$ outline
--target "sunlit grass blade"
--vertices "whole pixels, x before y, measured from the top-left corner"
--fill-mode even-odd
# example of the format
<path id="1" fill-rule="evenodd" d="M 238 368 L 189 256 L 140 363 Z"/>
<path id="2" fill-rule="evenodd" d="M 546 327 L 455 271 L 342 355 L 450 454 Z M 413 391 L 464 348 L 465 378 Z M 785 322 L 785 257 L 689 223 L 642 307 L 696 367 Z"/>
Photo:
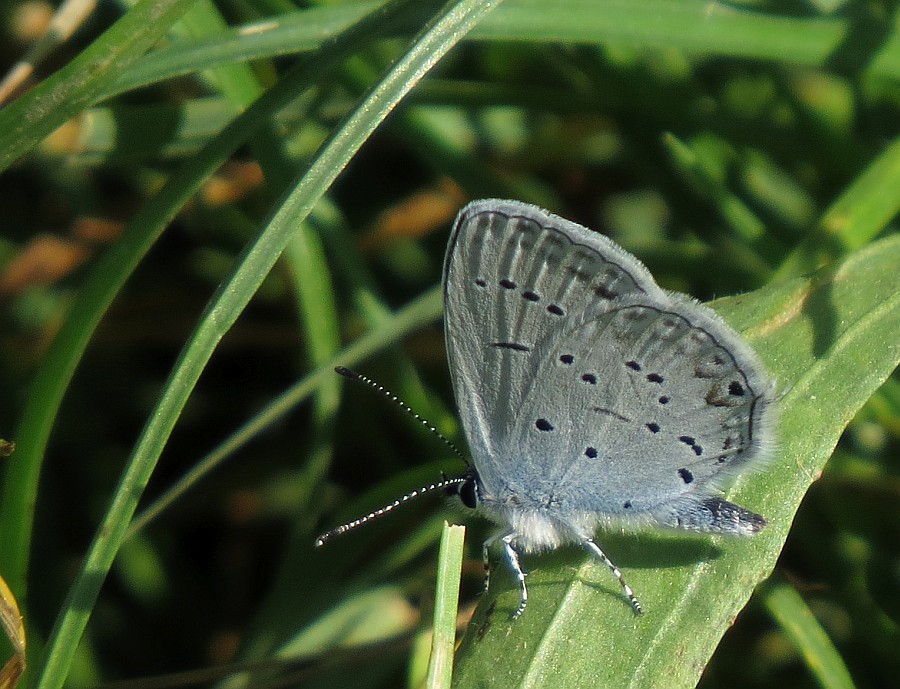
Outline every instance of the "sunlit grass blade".
<path id="1" fill-rule="evenodd" d="M 115 244 L 98 259 L 80 291 L 29 389 L 16 436 L 19 440 L 16 461 L 7 465 L 0 508 L 0 529 L 5 536 L 0 544 L 4 557 L 6 578 L 12 590 L 21 598 L 25 594 L 33 515 L 41 467 L 49 437 L 65 391 L 100 319 L 135 268 L 169 223 L 210 175 L 280 107 L 312 84 L 386 22 L 391 20 L 401 3 L 397 3 L 357 25 L 320 55 L 315 63 L 301 65 L 290 72 L 189 161 L 137 212 Z"/>
<path id="2" fill-rule="evenodd" d="M 382 79 L 372 89 L 323 147 L 306 173 L 277 210 L 257 239 L 246 247 L 233 273 L 220 286 L 182 352 L 128 462 L 104 519 L 89 549 L 83 565 L 48 641 L 44 665 L 39 670 L 39 688 L 54 689 L 62 686 L 103 581 L 121 544 L 137 503 L 176 422 L 201 373 L 222 337 L 236 320 L 282 252 L 293 233 L 354 154 L 375 129 L 419 80 L 493 6 L 471 0 L 451 4 L 438 14 Z"/>
<path id="3" fill-rule="evenodd" d="M 767 608 L 787 636 L 801 653 L 808 668 L 823 689 L 855 689 L 855 685 L 840 654 L 799 593 L 786 582 L 776 578 L 767 582 L 761 589 L 760 594 Z"/>
<path id="4" fill-rule="evenodd" d="M 435 606 L 431 655 L 426 683 L 427 689 L 449 689 L 452 677 L 456 635 L 458 601 L 461 570 L 464 552 L 465 526 L 451 525 L 445 522 L 441 538 L 437 584 L 435 594 Z"/>
<path id="5" fill-rule="evenodd" d="M 173 22 L 193 4 L 194 0 L 142 0 L 77 57 L 34 89 L 0 110 L 0 171 L 4 170 L 67 120 L 94 103 L 99 93 L 116 79 L 126 67 L 136 60 L 163 36 Z"/>
<path id="6" fill-rule="evenodd" d="M 797 65 L 822 66 L 839 50 L 852 25 L 852 18 L 842 16 L 816 17 L 779 16 L 721 4 L 712 6 L 704 0 L 645 0 L 641 2 L 614 0 L 599 3 L 594 0 L 561 0 L 552 4 L 537 0 L 510 0 L 473 30 L 470 39 L 484 42 L 502 40 L 537 43 L 560 42 L 600 45 L 662 46 L 691 53 L 780 61 L 786 59 Z M 185 42 L 158 50 L 127 70 L 103 94 L 103 98 L 138 87 L 226 63 L 317 50 L 324 38 L 343 30 L 380 3 L 359 2 L 307 9 L 231 30 L 227 40 Z M 876 52 L 867 66 L 867 75 L 896 79 L 900 74 L 900 39 L 894 27 L 889 40 L 871 47 Z M 395 26 L 398 32 L 409 32 L 416 24 L 415 17 L 406 17 Z"/>

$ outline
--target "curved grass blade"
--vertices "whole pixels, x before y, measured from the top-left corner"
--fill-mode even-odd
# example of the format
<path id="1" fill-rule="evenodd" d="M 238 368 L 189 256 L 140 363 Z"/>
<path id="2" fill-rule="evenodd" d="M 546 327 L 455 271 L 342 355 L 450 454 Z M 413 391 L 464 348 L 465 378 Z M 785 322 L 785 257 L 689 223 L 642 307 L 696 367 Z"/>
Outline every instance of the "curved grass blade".
<path id="1" fill-rule="evenodd" d="M 295 230 L 369 136 L 414 86 L 494 5 L 474 0 L 462 0 L 442 10 L 388 72 L 372 89 L 323 147 L 297 185 L 287 196 L 256 240 L 246 247 L 234 271 L 219 287 L 178 359 L 156 407 L 152 413 L 125 469 L 107 512 L 87 553 L 82 569 L 73 585 L 48 641 L 44 665 L 40 668 L 38 686 L 42 689 L 56 689 L 63 684 L 103 582 L 123 541 L 128 524 L 170 434 L 200 375 L 221 339 L 238 317 L 280 255 Z"/>
<path id="2" fill-rule="evenodd" d="M 767 608 L 784 632 L 802 655 L 808 668 L 823 689 L 855 689 L 855 684 L 839 652 L 797 590 L 776 576 L 765 583 L 761 592 Z"/>
<path id="3" fill-rule="evenodd" d="M 0 110 L 0 171 L 7 169 L 11 164 L 66 121 L 94 103 L 99 93 L 116 79 L 123 70 L 142 55 L 164 35 L 171 25 L 193 4 L 193 0 L 141 0 L 109 29 L 76 58 L 33 90 Z"/>

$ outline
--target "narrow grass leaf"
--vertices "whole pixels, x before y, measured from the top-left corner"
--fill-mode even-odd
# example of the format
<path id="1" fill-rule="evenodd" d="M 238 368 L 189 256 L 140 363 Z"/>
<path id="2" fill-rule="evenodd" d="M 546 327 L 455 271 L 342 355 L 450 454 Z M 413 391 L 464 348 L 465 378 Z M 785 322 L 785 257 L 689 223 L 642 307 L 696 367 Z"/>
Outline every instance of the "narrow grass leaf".
<path id="1" fill-rule="evenodd" d="M 701 56 L 710 55 L 779 61 L 789 60 L 792 64 L 822 67 L 842 48 L 854 21 L 848 17 L 797 17 L 766 13 L 704 0 L 644 0 L 638 3 L 628 0 L 559 0 L 551 4 L 540 0 L 509 0 L 471 32 L 469 39 L 479 41 L 558 42 L 594 45 L 609 44 L 642 47 L 658 46 Z M 187 41 L 156 51 L 126 71 L 102 94 L 104 98 L 124 91 L 229 62 L 316 51 L 326 37 L 340 32 L 381 3 L 364 2 L 307 9 L 235 28 L 222 40 Z M 887 25 L 887 39 L 879 44 L 853 47 L 872 53 L 866 67 L 867 76 L 895 79 L 900 75 L 900 30 Z M 396 33 L 410 33 L 420 22 L 421 12 L 414 10 L 395 24 Z"/>
<path id="2" fill-rule="evenodd" d="M 221 339 L 238 317 L 284 249 L 292 234 L 368 137 L 409 91 L 495 4 L 464 0 L 450 5 L 438 14 L 385 76 L 370 92 L 325 145 L 301 180 L 276 211 L 257 239 L 246 247 L 233 273 L 220 286 L 182 352 L 130 458 L 101 525 L 97 532 L 47 644 L 47 652 L 38 685 L 42 689 L 56 689 L 63 684 L 103 582 L 120 546 L 139 499 L 173 428 L 199 377 Z"/>
<path id="3" fill-rule="evenodd" d="M 110 28 L 77 57 L 34 89 L 0 110 L 0 173 L 66 121 L 94 103 L 99 93 L 162 37 L 173 23 L 193 4 L 194 0 L 141 0 Z"/>
<path id="4" fill-rule="evenodd" d="M 321 53 L 315 63 L 302 65 L 290 72 L 179 169 L 158 192 L 137 212 L 115 244 L 96 262 L 71 308 L 29 390 L 16 436 L 19 440 L 16 461 L 7 464 L 0 509 L 0 533 L 4 534 L 0 549 L 9 586 L 21 600 L 26 595 L 26 575 L 39 476 L 48 440 L 65 391 L 100 319 L 139 262 L 178 212 L 208 177 L 279 108 L 328 72 L 328 68 L 357 48 L 360 42 L 392 20 L 400 2 L 361 22 Z"/>
<path id="5" fill-rule="evenodd" d="M 766 607 L 784 632 L 800 652 L 809 670 L 823 689 L 855 689 L 855 685 L 840 654 L 799 593 L 785 581 L 778 579 L 766 582 L 760 592 Z"/>
<path id="6" fill-rule="evenodd" d="M 853 181 L 824 213 L 815 229 L 793 249 L 779 268 L 776 276 L 783 279 L 816 268 L 822 263 L 850 250 L 858 248 L 875 238 L 900 212 L 900 138 L 895 138 Z"/>
<path id="7" fill-rule="evenodd" d="M 435 607 L 431 655 L 426 682 L 427 689 L 449 689 L 452 677 L 456 635 L 456 625 L 461 572 L 464 550 L 465 526 L 451 525 L 445 522 L 441 537 L 437 584 L 435 594 Z"/>

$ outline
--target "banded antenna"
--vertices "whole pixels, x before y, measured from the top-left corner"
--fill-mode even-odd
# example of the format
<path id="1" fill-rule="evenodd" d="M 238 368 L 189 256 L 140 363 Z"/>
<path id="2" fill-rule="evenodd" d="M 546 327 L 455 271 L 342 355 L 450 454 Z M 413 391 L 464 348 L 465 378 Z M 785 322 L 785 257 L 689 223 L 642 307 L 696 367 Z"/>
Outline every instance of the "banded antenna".
<path id="1" fill-rule="evenodd" d="M 470 471 L 460 476 L 449 478 L 413 490 L 388 504 L 365 515 L 325 532 L 315 540 L 316 547 L 321 547 L 332 538 L 357 528 L 392 511 L 401 505 L 413 499 L 438 490 L 443 490 L 449 494 L 459 494 L 462 487 L 473 482 Z M 466 461 L 464 456 L 456 445 L 445 436 L 432 424 L 418 414 L 404 402 L 382 385 L 364 375 L 339 365 L 334 371 L 340 375 L 366 385 L 383 395 L 440 439 L 462 460 Z"/>

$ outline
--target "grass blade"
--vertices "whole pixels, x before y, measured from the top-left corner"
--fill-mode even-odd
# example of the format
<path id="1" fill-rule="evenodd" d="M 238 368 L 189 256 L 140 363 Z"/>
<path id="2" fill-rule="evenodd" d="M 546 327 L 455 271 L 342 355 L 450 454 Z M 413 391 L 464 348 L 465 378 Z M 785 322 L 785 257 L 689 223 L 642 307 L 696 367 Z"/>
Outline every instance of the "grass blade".
<path id="1" fill-rule="evenodd" d="M 102 523 L 89 549 L 83 565 L 48 641 L 45 662 L 39 673 L 40 689 L 56 689 L 62 686 L 101 586 L 118 551 L 137 503 L 184 405 L 218 343 L 240 314 L 284 249 L 294 230 L 368 137 L 416 83 L 493 5 L 467 0 L 451 5 L 441 12 L 379 83 L 370 92 L 323 148 L 299 183 L 288 196 L 256 240 L 247 247 L 233 273 L 219 288 L 174 367 L 161 398 L 153 412 L 130 458 Z"/>
<path id="2" fill-rule="evenodd" d="M 464 548 L 465 526 L 451 525 L 445 522 L 441 537 L 437 584 L 435 595 L 434 621 L 431 653 L 426 684 L 427 689 L 449 689 L 453 671 L 459 587 Z"/>
<path id="3" fill-rule="evenodd" d="M 855 689 L 855 685 L 840 654 L 799 593 L 783 580 L 770 580 L 765 584 L 761 593 L 766 606 L 779 625 L 801 653 L 810 671 L 815 677 L 822 689 Z"/>

